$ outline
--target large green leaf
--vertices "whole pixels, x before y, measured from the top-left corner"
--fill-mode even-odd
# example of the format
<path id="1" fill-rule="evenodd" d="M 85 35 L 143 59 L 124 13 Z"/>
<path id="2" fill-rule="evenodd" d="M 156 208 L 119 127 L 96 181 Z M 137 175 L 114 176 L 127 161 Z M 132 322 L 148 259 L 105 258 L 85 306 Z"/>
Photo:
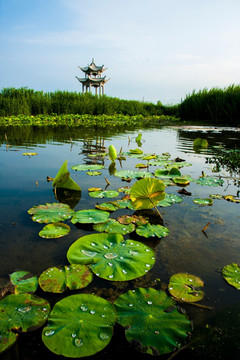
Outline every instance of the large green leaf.
<path id="1" fill-rule="evenodd" d="M 47 238 L 49 239 L 54 238 L 58 238 L 62 237 L 66 235 L 70 232 L 70 227 L 67 225 L 63 223 L 52 223 L 47 225 L 39 232 L 39 236 L 43 238 Z"/>
<path id="2" fill-rule="evenodd" d="M 32 220 L 41 223 L 57 223 L 57 222 L 66 220 L 71 218 L 75 212 L 71 209 L 69 205 L 61 203 L 45 203 L 47 204 L 42 204 L 37 206 L 33 206 L 32 208 L 28 210 L 28 213 L 32 215 Z"/>
<path id="3" fill-rule="evenodd" d="M 53 182 L 53 187 L 59 188 L 63 188 L 71 190 L 81 191 L 81 189 L 77 183 L 72 179 L 71 180 L 70 174 L 67 169 L 67 160 L 66 160 L 61 167 L 58 172 Z"/>
<path id="4" fill-rule="evenodd" d="M 93 191 L 89 192 L 89 194 L 91 197 L 98 198 L 113 198 L 118 196 L 119 194 L 119 192 L 114 190 L 106 190 L 104 191 Z"/>
<path id="5" fill-rule="evenodd" d="M 48 325 L 43 329 L 42 336 L 42 340 L 49 350 L 58 355 L 74 358 L 86 357 L 94 354 L 106 347 L 112 338 L 113 328 L 116 318 L 116 312 L 113 305 L 105 299 L 94 295 L 86 294 L 79 294 L 66 297 L 55 304 L 50 314 L 48 321 Z"/>
<path id="6" fill-rule="evenodd" d="M 86 287 L 92 280 L 92 273 L 87 266 L 78 264 L 71 264 L 73 265 L 54 267 L 50 268 L 46 270 L 40 275 L 39 280 L 39 284 L 42 289 L 47 292 L 60 293 L 64 292 L 68 289 L 72 290 L 79 289 Z"/>
<path id="7" fill-rule="evenodd" d="M 232 264 L 224 266 L 223 271 L 222 269 L 222 274 L 226 281 L 231 285 L 240 290 L 240 268 L 236 263 L 232 263 Z"/>
<path id="8" fill-rule="evenodd" d="M 154 207 L 158 202 L 164 199 L 165 195 L 164 191 L 165 187 L 164 183 L 160 180 L 153 178 L 145 178 L 147 179 L 142 179 L 137 181 L 132 187 L 130 192 L 130 196 L 133 203 L 134 208 L 137 209 L 150 209 Z"/>
<path id="9" fill-rule="evenodd" d="M 108 280 L 119 281 L 128 281 L 142 276 L 151 269 L 155 261 L 154 253 L 152 249 L 142 243 L 131 240 L 124 241 L 122 234 L 113 234 L 101 233 L 99 234 L 91 234 L 80 238 L 71 245 L 67 253 L 68 262 L 72 263 L 89 264 L 90 267 L 95 274 L 100 277 Z"/>
<path id="10" fill-rule="evenodd" d="M 50 306 L 48 302 L 43 299 L 30 294 L 14 294 L 6 296 L 3 300 L 0 301 L 0 353 L 4 351 L 14 344 L 18 336 L 17 331 L 26 332 L 37 328 L 42 326 L 46 322 L 48 315 L 50 311 Z"/>
<path id="11" fill-rule="evenodd" d="M 134 224 L 130 224 L 126 225 L 127 224 L 121 224 L 117 221 L 114 219 L 109 219 L 109 220 L 103 223 L 100 223 L 93 226 L 93 229 L 100 232 L 115 233 L 119 233 L 125 235 L 134 231 L 135 230 L 135 226 Z"/>
<path id="12" fill-rule="evenodd" d="M 149 223 L 139 226 L 137 226 L 136 231 L 136 233 L 140 236 L 146 237 L 147 238 L 156 236 L 160 238 L 165 237 L 169 234 L 169 232 L 168 228 L 158 224 L 157 225 L 153 225 Z"/>
<path id="13" fill-rule="evenodd" d="M 204 297 L 204 295 L 203 291 L 198 288 L 200 288 L 204 286 L 203 282 L 200 278 L 190 274 L 186 273 L 179 273 L 172 276 L 171 277 L 169 282 L 168 289 L 171 295 L 178 299 L 182 301 L 189 302 L 196 302 L 200 300 Z"/>
<path id="14" fill-rule="evenodd" d="M 203 186 L 222 186 L 222 185 L 224 181 L 221 179 L 213 177 L 207 176 L 202 176 L 198 178 L 195 182 L 196 183 Z"/>
<path id="15" fill-rule="evenodd" d="M 103 165 L 93 164 L 85 165 L 87 164 L 79 164 L 81 165 L 76 165 L 71 167 L 73 170 L 78 171 L 96 170 L 99 170 L 104 168 L 104 166 Z"/>
<path id="16" fill-rule="evenodd" d="M 95 209 L 88 209 L 84 210 L 81 210 L 76 212 L 72 218 L 71 221 L 73 224 L 80 223 L 94 223 L 94 224 L 103 222 L 107 221 L 110 215 L 109 212 Z"/>
<path id="17" fill-rule="evenodd" d="M 122 171 L 117 171 L 114 175 L 117 177 L 126 178 L 124 179 L 139 178 L 148 178 L 152 176 L 153 175 L 149 172 L 143 171 L 125 170 L 120 170 Z"/>
<path id="18" fill-rule="evenodd" d="M 142 352 L 148 353 L 152 355 L 169 353 L 182 346 L 187 338 L 187 333 L 191 331 L 191 324 L 186 315 L 179 312 L 175 305 L 175 301 L 166 295 L 163 291 L 150 288 L 138 288 L 138 289 L 128 291 L 118 297 L 114 304 L 116 308 L 118 317 L 118 323 L 122 325 L 125 329 L 126 337 L 129 342 L 137 342 Z"/>
<path id="19" fill-rule="evenodd" d="M 38 286 L 38 278 L 35 276 L 26 271 L 17 271 L 10 274 L 10 280 L 13 285 L 15 289 L 15 294 L 24 293 L 34 293 L 36 290 Z"/>

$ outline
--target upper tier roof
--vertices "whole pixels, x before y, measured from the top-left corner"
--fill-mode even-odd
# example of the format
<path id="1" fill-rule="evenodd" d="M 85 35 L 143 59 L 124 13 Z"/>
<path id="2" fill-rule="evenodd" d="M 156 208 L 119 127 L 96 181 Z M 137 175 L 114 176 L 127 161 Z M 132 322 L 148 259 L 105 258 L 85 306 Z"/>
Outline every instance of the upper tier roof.
<path id="1" fill-rule="evenodd" d="M 106 69 L 103 69 L 104 65 L 100 66 L 96 66 L 95 61 L 94 63 L 94 59 L 93 58 L 91 64 L 86 67 L 79 67 L 81 70 L 87 74 L 97 73 L 101 72 L 100 73 L 104 71 Z"/>

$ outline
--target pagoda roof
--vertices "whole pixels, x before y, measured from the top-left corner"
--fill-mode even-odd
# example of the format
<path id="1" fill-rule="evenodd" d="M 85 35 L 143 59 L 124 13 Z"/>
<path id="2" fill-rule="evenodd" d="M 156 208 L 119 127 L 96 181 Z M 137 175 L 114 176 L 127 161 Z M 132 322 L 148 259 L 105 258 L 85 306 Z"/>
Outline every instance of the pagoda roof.
<path id="1" fill-rule="evenodd" d="M 97 72 L 102 72 L 106 69 L 103 69 L 104 65 L 100 66 L 97 66 L 94 61 L 94 60 L 93 58 L 91 64 L 86 67 L 79 67 L 82 71 L 89 74 L 90 73 L 94 72 L 99 73 Z"/>
<path id="2" fill-rule="evenodd" d="M 102 83 L 106 83 L 108 80 L 106 80 L 106 76 L 101 78 L 91 78 L 93 77 L 80 78 L 76 76 L 76 77 L 81 83 L 85 84 L 89 84 L 94 85 L 94 84 L 98 85 Z"/>

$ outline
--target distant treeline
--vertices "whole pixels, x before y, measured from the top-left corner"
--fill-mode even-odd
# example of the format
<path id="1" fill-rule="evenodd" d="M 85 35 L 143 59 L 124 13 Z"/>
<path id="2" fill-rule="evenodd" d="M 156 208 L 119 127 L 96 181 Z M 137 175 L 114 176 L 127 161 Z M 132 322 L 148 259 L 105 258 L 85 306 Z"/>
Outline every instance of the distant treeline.
<path id="1" fill-rule="evenodd" d="M 42 91 L 35 91 L 31 89 L 23 88 L 16 89 L 14 88 L 4 88 L 0 94 L 0 116 L 24 115 L 55 114 L 70 114 L 111 115 L 119 114 L 132 116 L 137 115 L 149 116 L 156 115 L 175 115 L 175 111 L 174 107 L 163 106 L 159 101 L 157 104 L 130 100 L 122 100 L 117 98 L 109 97 L 105 95 L 101 96 L 94 95 L 90 93 L 80 93 L 64 91 L 60 91 L 45 93 Z"/>
<path id="2" fill-rule="evenodd" d="M 190 121 L 199 121 L 208 122 L 214 124 L 223 125 L 227 126 L 228 125 L 240 126 L 240 85 L 232 85 L 224 89 L 214 88 L 210 90 L 205 89 L 198 92 L 193 91 L 192 94 L 186 96 L 186 97 L 181 103 L 178 109 L 178 113 L 179 117 L 183 120 Z"/>
<path id="3" fill-rule="evenodd" d="M 165 115 L 174 116 L 184 121 L 209 123 L 226 126 L 231 125 L 240 126 L 240 85 L 232 85 L 224 89 L 214 88 L 209 90 L 205 89 L 198 91 L 194 91 L 185 98 L 180 104 L 165 106 L 159 100 L 157 104 L 132 100 L 124 100 L 117 98 L 110 97 L 105 95 L 101 96 L 94 95 L 90 93 L 82 93 L 63 91 L 50 92 L 36 91 L 26 88 L 3 88 L 0 93 L 0 116 L 26 115 L 31 116 L 42 114 L 48 115 L 53 114 L 77 114 L 82 115 L 86 114 L 93 115 L 114 115 L 118 114 L 132 116 L 138 115 L 147 116 L 158 116 Z"/>

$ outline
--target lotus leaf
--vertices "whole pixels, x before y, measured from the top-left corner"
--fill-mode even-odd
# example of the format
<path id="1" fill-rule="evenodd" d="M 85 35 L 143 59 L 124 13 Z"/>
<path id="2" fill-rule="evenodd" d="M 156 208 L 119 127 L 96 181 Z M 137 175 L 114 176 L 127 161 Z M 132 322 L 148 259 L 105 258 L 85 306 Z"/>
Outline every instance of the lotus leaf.
<path id="1" fill-rule="evenodd" d="M 209 198 L 201 199 L 202 198 L 197 198 L 193 200 L 193 202 L 199 205 L 204 205 L 204 206 L 208 205 L 208 206 L 213 204 L 213 200 Z"/>
<path id="2" fill-rule="evenodd" d="M 67 253 L 67 258 L 70 263 L 75 263 L 88 264 L 94 273 L 98 276 L 105 279 L 115 281 L 128 281 L 142 276 L 150 270 L 154 264 L 155 260 L 154 251 L 143 243 L 130 240 L 123 241 L 125 240 L 121 234 L 113 234 L 101 233 L 99 234 L 91 234 L 80 238 L 71 245 Z"/>
<path id="3" fill-rule="evenodd" d="M 139 225 L 143 225 L 148 223 L 149 221 L 145 217 L 136 215 L 131 215 L 133 216 L 127 215 L 123 215 L 119 217 L 118 218 L 118 222 L 120 222 L 122 224 L 127 224 L 125 225 L 132 223 L 136 224 L 137 226 Z"/>
<path id="4" fill-rule="evenodd" d="M 58 172 L 53 182 L 53 187 L 59 188 L 63 188 L 71 190 L 81 191 L 81 189 L 77 183 L 72 179 L 71 180 L 70 174 L 67 169 L 67 160 L 66 160 L 61 167 Z"/>
<path id="5" fill-rule="evenodd" d="M 43 238 L 47 238 L 49 239 L 54 238 L 58 238 L 62 237 L 66 235 L 70 232 L 70 227 L 67 225 L 63 223 L 52 223 L 47 225 L 39 232 L 39 236 Z"/>
<path id="6" fill-rule="evenodd" d="M 120 208 L 119 207 L 118 205 L 117 205 L 113 202 L 106 202 L 96 205 L 95 206 L 97 209 L 107 211 L 115 211 Z"/>
<path id="7" fill-rule="evenodd" d="M 202 290 L 199 290 L 199 288 L 204 286 L 203 282 L 200 278 L 190 274 L 186 273 L 179 273 L 172 276 L 171 275 L 170 281 L 168 287 L 168 289 L 171 295 L 178 299 L 182 301 L 189 302 L 196 302 L 200 300 L 204 297 L 204 294 Z"/>
<path id="8" fill-rule="evenodd" d="M 26 271 L 17 271 L 10 274 L 10 280 L 11 282 L 14 286 L 15 290 L 15 294 L 26 293 L 34 293 L 36 290 L 38 286 L 38 278 L 35 276 Z"/>
<path id="9" fill-rule="evenodd" d="M 134 208 L 133 203 L 130 199 L 123 199 L 115 201 L 114 200 L 114 204 L 115 204 L 121 209 L 127 208 L 133 210 L 135 210 L 135 206 Z"/>
<path id="10" fill-rule="evenodd" d="M 146 168 L 149 166 L 147 164 L 139 163 L 140 164 L 136 164 L 135 167 L 138 168 Z"/>
<path id="11" fill-rule="evenodd" d="M 169 353 L 182 346 L 187 338 L 187 333 L 191 331 L 191 324 L 186 315 L 179 312 L 176 307 L 173 299 L 167 296 L 165 292 L 151 288 L 138 288 L 135 290 L 130 290 L 118 297 L 114 304 L 116 308 L 118 317 L 117 322 L 125 328 L 126 337 L 129 342 L 135 342 L 139 343 L 141 347 L 141 351 L 153 355 L 159 355 Z"/>
<path id="12" fill-rule="evenodd" d="M 32 152 L 25 152 L 27 153 L 22 153 L 22 155 L 27 156 L 34 156 L 38 155 L 38 153 Z"/>
<path id="13" fill-rule="evenodd" d="M 157 160 L 149 161 L 149 165 L 154 166 L 160 166 L 165 167 L 173 164 L 172 163 L 172 162 L 168 160 L 164 159 L 160 160 Z"/>
<path id="14" fill-rule="evenodd" d="M 114 190 L 107 190 L 103 191 L 94 191 L 89 193 L 90 196 L 96 198 L 113 198 L 118 196 L 119 194 L 119 192 Z"/>
<path id="15" fill-rule="evenodd" d="M 181 186 L 185 186 L 189 184 L 192 179 L 190 177 L 182 176 L 178 176 L 174 178 L 173 179 L 174 183 Z"/>
<path id="16" fill-rule="evenodd" d="M 109 220 L 103 223 L 100 223 L 93 226 L 93 229 L 100 232 L 115 233 L 119 233 L 125 235 L 134 231 L 135 230 L 135 226 L 133 224 L 125 225 L 120 223 L 114 219 L 109 219 Z"/>
<path id="17" fill-rule="evenodd" d="M 122 187 L 118 188 L 119 193 L 120 192 L 123 192 L 127 194 L 130 194 L 131 187 L 129 186 L 124 186 L 126 187 Z"/>
<path id="18" fill-rule="evenodd" d="M 152 174 L 150 172 L 133 170 L 120 170 L 122 171 L 117 171 L 114 175 L 117 177 L 126 178 L 124 179 L 139 178 L 147 178 L 152 177 Z"/>
<path id="19" fill-rule="evenodd" d="M 101 172 L 95 171 L 89 171 L 91 172 L 86 172 L 87 175 L 92 176 L 98 176 L 102 174 Z"/>
<path id="20" fill-rule="evenodd" d="M 128 151 L 132 154 L 141 154 L 139 155 L 143 154 L 143 151 L 141 149 L 137 148 L 135 149 L 131 149 Z"/>
<path id="21" fill-rule="evenodd" d="M 61 203 L 46 203 L 45 205 L 41 205 L 35 206 L 28 210 L 28 213 L 32 215 L 32 220 L 41 223 L 57 223 L 57 222 L 66 220 L 71 218 L 75 212 L 71 209 L 69 205 Z"/>
<path id="22" fill-rule="evenodd" d="M 222 195 L 218 194 L 212 194 L 209 196 L 213 199 L 215 199 L 222 200 L 226 198 Z"/>
<path id="23" fill-rule="evenodd" d="M 87 164 L 82 164 L 80 165 L 76 165 L 71 167 L 73 170 L 78 171 L 96 170 L 99 170 L 104 168 L 104 166 L 103 165 L 93 164 L 85 165 Z"/>
<path id="24" fill-rule="evenodd" d="M 114 163 L 117 157 L 117 152 L 114 146 L 115 145 L 110 145 L 108 150 L 108 154 L 112 162 Z"/>
<path id="25" fill-rule="evenodd" d="M 207 176 L 202 176 L 198 178 L 199 179 L 194 182 L 196 183 L 203 186 L 222 186 L 222 185 L 224 181 L 221 179 L 213 177 Z"/>
<path id="26" fill-rule="evenodd" d="M 50 311 L 50 307 L 49 303 L 45 300 L 41 298 L 31 294 L 23 293 L 25 294 L 12 294 L 7 296 L 0 301 L 0 353 L 4 351 L 14 344 L 17 339 L 18 335 L 16 331 L 20 331 L 25 332 L 35 329 L 42 326 L 46 322 L 48 315 Z"/>
<path id="27" fill-rule="evenodd" d="M 147 238 L 156 236 L 160 238 L 168 236 L 169 232 L 169 230 L 168 228 L 158 224 L 157 225 L 153 225 L 153 224 L 148 223 L 137 227 L 136 229 L 136 233 L 140 236 L 146 237 Z"/>
<path id="28" fill-rule="evenodd" d="M 73 224 L 80 223 L 95 223 L 93 224 L 104 222 L 108 220 L 109 216 L 109 212 L 95 209 L 88 209 L 84 210 L 81 210 L 76 212 L 72 218 L 71 221 Z"/>
<path id="29" fill-rule="evenodd" d="M 172 169 L 166 170 L 159 169 L 155 171 L 155 176 L 157 177 L 170 179 L 174 179 L 176 177 L 181 176 L 181 172 L 175 167 L 170 168 Z"/>
<path id="30" fill-rule="evenodd" d="M 92 273 L 86 265 L 72 264 L 73 265 L 54 267 L 50 268 L 46 270 L 40 275 L 39 280 L 39 284 L 42 289 L 46 292 L 58 293 L 62 293 L 68 289 L 73 290 L 80 289 L 85 287 L 91 282 L 93 277 Z"/>
<path id="31" fill-rule="evenodd" d="M 228 195 L 224 196 L 224 199 L 228 201 L 236 203 L 240 203 L 240 198 L 233 195 Z"/>
<path id="32" fill-rule="evenodd" d="M 200 138 L 196 138 L 193 143 L 193 147 L 200 148 L 207 148 L 208 146 L 208 141 L 205 139 Z"/>
<path id="33" fill-rule="evenodd" d="M 240 268 L 236 263 L 232 263 L 232 264 L 224 266 L 223 271 L 222 269 L 222 274 L 226 281 L 231 285 L 240 290 Z"/>
<path id="34" fill-rule="evenodd" d="M 145 156 L 141 159 L 146 160 L 151 160 L 156 158 L 157 156 L 154 154 L 152 155 Z"/>
<path id="35" fill-rule="evenodd" d="M 145 178 L 147 179 L 142 179 L 137 181 L 132 187 L 130 192 L 130 196 L 133 203 L 134 208 L 137 209 L 150 209 L 154 207 L 158 202 L 164 199 L 165 195 L 164 191 L 165 187 L 164 183 L 160 180 L 153 178 Z"/>
<path id="36" fill-rule="evenodd" d="M 98 352 L 107 346 L 111 339 L 113 332 L 113 328 L 116 318 L 116 312 L 114 307 L 111 303 L 104 299 L 95 295 L 87 294 L 80 294 L 66 297 L 55 304 L 51 312 L 48 320 L 48 324 L 43 330 L 42 335 L 42 339 L 47 348 L 55 354 L 73 358 L 87 357 Z"/>
<path id="37" fill-rule="evenodd" d="M 90 187 L 92 188 L 88 188 L 89 193 L 90 192 L 93 191 L 102 191 L 102 188 L 96 187 Z"/>
<path id="38" fill-rule="evenodd" d="M 165 198 L 162 200 L 158 202 L 157 206 L 166 207 L 171 206 L 173 204 L 182 202 L 183 200 L 180 196 L 173 194 L 171 194 L 165 193 Z"/>

